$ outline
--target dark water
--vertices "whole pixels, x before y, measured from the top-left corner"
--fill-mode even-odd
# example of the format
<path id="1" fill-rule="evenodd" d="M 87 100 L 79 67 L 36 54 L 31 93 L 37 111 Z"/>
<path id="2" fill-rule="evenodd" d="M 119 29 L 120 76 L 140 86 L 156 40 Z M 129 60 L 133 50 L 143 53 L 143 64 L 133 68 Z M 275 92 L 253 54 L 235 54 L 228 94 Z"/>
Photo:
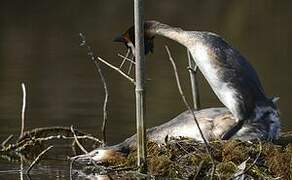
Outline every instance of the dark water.
<path id="1" fill-rule="evenodd" d="M 102 85 L 93 65 L 89 61 L 85 50 L 79 46 L 80 40 L 78 36 L 79 31 L 85 33 L 90 44 L 94 49 L 96 55 L 103 57 L 115 64 L 119 64 L 120 60 L 116 53 L 125 53 L 125 49 L 122 45 L 113 43 L 112 39 L 119 33 L 123 32 L 133 22 L 133 1 L 128 0 L 112 1 L 90 0 L 86 1 L 26 1 L 9 1 L 1 2 L 0 13 L 0 142 L 11 134 L 18 136 L 20 127 L 21 93 L 20 83 L 25 82 L 28 89 L 28 105 L 26 121 L 26 129 L 48 126 L 72 126 L 100 137 L 100 129 L 102 117 L 102 106 L 104 94 Z M 266 0 L 258 1 L 245 1 L 180 0 L 164 1 L 146 0 L 145 5 L 145 19 L 154 19 L 169 24 L 183 27 L 185 29 L 211 31 L 220 34 L 244 55 L 256 69 L 269 96 L 281 96 L 279 103 L 283 130 L 292 130 L 292 123 L 288 120 L 291 115 L 289 103 L 292 97 L 291 71 L 292 45 L 292 23 L 292 2 L 287 0 L 279 1 Z M 154 54 L 147 57 L 147 78 L 152 79 L 147 84 L 147 127 L 157 125 L 168 120 L 185 109 L 178 93 L 173 73 L 163 46 L 169 44 L 180 70 L 180 73 L 186 94 L 190 97 L 190 91 L 186 66 L 186 51 L 183 47 L 163 38 L 157 37 L 155 41 Z M 133 134 L 135 129 L 134 88 L 129 82 L 110 69 L 104 68 L 110 92 L 109 109 L 108 139 L 111 144 L 116 143 Z M 68 163 L 63 161 L 48 161 L 43 165 L 39 166 L 40 170 L 34 171 L 32 179 L 68 179 Z M 200 77 L 201 100 L 203 107 L 220 106 L 220 104 L 202 77 Z M 3 173 L 4 170 L 15 170 L 20 169 L 18 163 L 13 163 L 2 160 L 0 164 L 0 179 L 20 179 L 19 173 L 14 171 Z"/>

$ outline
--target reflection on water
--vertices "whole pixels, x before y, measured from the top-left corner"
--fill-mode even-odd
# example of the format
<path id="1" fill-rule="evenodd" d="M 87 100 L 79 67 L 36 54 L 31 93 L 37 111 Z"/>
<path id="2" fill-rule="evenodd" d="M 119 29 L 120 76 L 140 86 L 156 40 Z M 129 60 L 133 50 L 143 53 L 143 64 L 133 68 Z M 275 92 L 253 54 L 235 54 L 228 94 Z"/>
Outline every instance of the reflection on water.
<path id="1" fill-rule="evenodd" d="M 4 140 L 9 134 L 19 135 L 20 121 L 21 95 L 20 82 L 25 82 L 28 87 L 28 108 L 26 122 L 26 129 L 55 125 L 75 127 L 98 136 L 102 118 L 103 88 L 93 65 L 89 63 L 85 50 L 79 47 L 79 32 L 85 33 L 96 53 L 114 63 L 118 64 L 120 59 L 115 55 L 119 52 L 125 52 L 124 47 L 119 44 L 112 43 L 113 37 L 122 32 L 132 23 L 132 0 L 116 1 L 59 1 L 53 0 L 44 2 L 26 1 L 16 3 L 8 1 L 2 3 L 0 9 L 0 114 L 0 140 Z M 289 102 L 291 100 L 290 61 L 292 55 L 290 50 L 292 39 L 290 33 L 292 29 L 291 21 L 292 13 L 290 9 L 292 2 L 287 0 L 279 2 L 275 1 L 229 1 L 227 5 L 226 1 L 195 1 L 191 0 L 179 1 L 160 1 L 148 0 L 145 4 L 146 18 L 159 20 L 166 23 L 179 26 L 188 29 L 213 31 L 221 35 L 228 41 L 240 50 L 255 67 L 259 74 L 268 96 L 281 96 L 280 105 L 283 129 L 291 129 Z M 155 39 L 154 54 L 147 57 L 147 77 L 152 80 L 147 82 L 147 127 L 164 122 L 184 110 L 184 106 L 179 97 L 174 79 L 163 45 L 167 43 L 171 48 L 178 65 L 185 89 L 190 97 L 187 71 L 183 69 L 187 66 L 185 48 L 159 37 Z M 115 72 L 111 70 L 104 68 L 110 91 L 109 108 L 109 125 L 108 134 L 110 143 L 116 143 L 133 133 L 135 128 L 133 122 L 135 116 L 134 107 L 134 95 L 133 86 Z M 50 166 L 43 166 L 44 170 L 40 172 L 32 179 L 49 178 L 48 173 L 52 176 L 66 176 L 68 165 L 56 162 Z M 220 105 L 201 76 L 202 81 L 201 86 L 201 102 L 204 107 Z M 0 162 L 0 170 L 19 168 L 10 163 Z M 12 173 L 0 174 L 0 179 L 13 179 L 18 178 L 18 174 Z M 60 173 L 52 170 L 60 168 Z M 53 171 L 46 173 L 46 168 Z"/>
<path id="2" fill-rule="evenodd" d="M 0 179 L 6 179 L 4 180 L 13 179 L 17 179 L 17 178 L 25 180 L 47 179 L 53 180 L 58 179 L 69 179 L 69 163 L 65 161 L 47 160 L 48 161 L 43 161 L 32 169 L 29 175 L 25 173 L 25 171 L 28 167 L 28 165 L 24 164 L 20 163 L 22 162 L 14 163 L 13 164 L 10 162 L 0 161 L 1 165 L 0 175 Z M 19 170 L 23 169 L 24 171 L 22 172 Z"/>

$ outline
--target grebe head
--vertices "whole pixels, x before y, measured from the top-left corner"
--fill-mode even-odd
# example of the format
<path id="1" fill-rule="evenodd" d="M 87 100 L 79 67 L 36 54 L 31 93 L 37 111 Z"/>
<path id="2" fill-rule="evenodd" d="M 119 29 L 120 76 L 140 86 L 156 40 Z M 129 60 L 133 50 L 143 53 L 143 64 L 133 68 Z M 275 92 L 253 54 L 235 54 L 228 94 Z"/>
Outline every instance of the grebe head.
<path id="1" fill-rule="evenodd" d="M 145 21 L 144 26 L 144 40 L 145 54 L 146 56 L 149 52 L 153 53 L 154 43 L 154 33 L 150 33 L 150 32 L 146 30 L 151 29 L 152 29 L 153 26 L 159 22 L 155 21 Z M 114 40 L 114 42 L 119 42 L 124 43 L 127 48 L 129 49 L 133 47 L 135 43 L 135 37 L 134 30 L 134 26 L 131 26 L 127 31 L 122 34 L 117 36 Z"/>

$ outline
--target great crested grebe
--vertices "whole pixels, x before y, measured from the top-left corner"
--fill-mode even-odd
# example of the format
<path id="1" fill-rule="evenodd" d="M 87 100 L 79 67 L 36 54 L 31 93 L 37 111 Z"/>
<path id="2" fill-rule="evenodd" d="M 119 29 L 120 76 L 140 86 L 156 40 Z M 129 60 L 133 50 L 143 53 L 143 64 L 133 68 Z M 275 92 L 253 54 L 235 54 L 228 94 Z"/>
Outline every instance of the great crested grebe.
<path id="1" fill-rule="evenodd" d="M 145 47 L 151 49 L 146 49 L 145 53 L 149 52 L 153 47 L 153 39 L 155 35 L 160 35 L 173 40 L 187 47 L 189 50 L 195 62 L 202 73 L 219 99 L 227 108 L 210 108 L 198 111 L 195 111 L 195 113 L 203 132 L 207 139 L 217 138 L 226 139 L 234 138 L 244 140 L 260 139 L 265 140 L 272 140 L 278 137 L 280 126 L 278 109 L 274 99 L 267 98 L 261 84 L 256 72 L 253 68 L 237 50 L 232 47 L 218 35 L 210 32 L 190 31 L 185 31 L 180 28 L 173 27 L 156 21 L 146 21 L 144 26 L 145 38 Z M 199 141 L 202 140 L 192 116 L 186 111 L 165 124 L 147 130 L 147 138 L 152 141 L 163 143 L 166 136 L 172 136 L 176 137 L 183 136 L 193 138 Z M 77 156 L 82 160 L 90 158 L 97 161 L 102 161 L 122 155 L 127 155 L 132 146 L 135 146 L 135 134 L 118 145 L 97 149 L 85 155 Z M 133 48 L 133 36 L 129 36 L 132 27 L 117 40 L 124 43 L 129 47 Z"/>

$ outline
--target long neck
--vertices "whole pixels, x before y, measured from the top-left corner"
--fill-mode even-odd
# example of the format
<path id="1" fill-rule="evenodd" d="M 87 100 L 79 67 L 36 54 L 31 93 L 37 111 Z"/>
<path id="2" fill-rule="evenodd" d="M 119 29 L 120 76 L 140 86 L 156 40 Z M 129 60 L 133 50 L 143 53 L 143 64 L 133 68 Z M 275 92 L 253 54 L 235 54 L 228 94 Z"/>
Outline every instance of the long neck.
<path id="1" fill-rule="evenodd" d="M 190 40 L 187 31 L 182 30 L 181 28 L 169 26 L 169 25 L 158 22 L 156 22 L 154 26 L 153 24 L 152 27 L 148 29 L 149 33 L 156 35 L 160 35 L 166 37 L 175 41 L 187 47 L 189 46 L 191 41 Z"/>

